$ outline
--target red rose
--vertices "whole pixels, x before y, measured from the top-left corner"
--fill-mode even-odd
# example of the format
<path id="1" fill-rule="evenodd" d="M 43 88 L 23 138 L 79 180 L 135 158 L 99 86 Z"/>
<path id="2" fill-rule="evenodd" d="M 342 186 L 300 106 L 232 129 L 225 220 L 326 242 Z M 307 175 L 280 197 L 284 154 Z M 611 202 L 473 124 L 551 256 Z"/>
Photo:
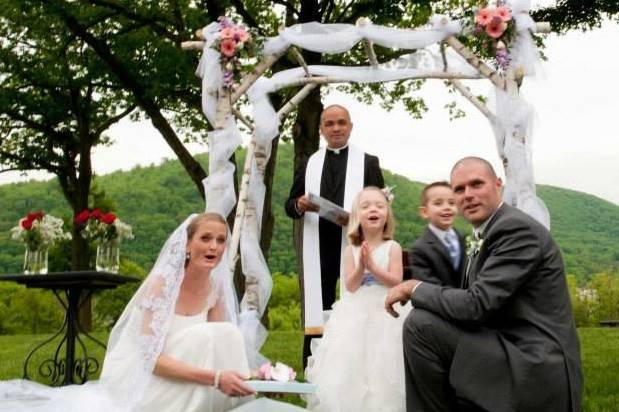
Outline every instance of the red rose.
<path id="1" fill-rule="evenodd" d="M 90 213 L 88 209 L 84 209 L 83 211 L 78 214 L 75 218 L 75 222 L 79 224 L 85 224 L 88 220 L 90 216 Z"/>
<path id="2" fill-rule="evenodd" d="M 36 212 L 34 212 L 28 213 L 27 217 L 25 218 L 31 221 L 38 220 L 42 220 L 42 219 L 44 216 L 44 212 L 40 211 Z"/>
<path id="3" fill-rule="evenodd" d="M 98 209 L 94 209 L 90 214 L 90 218 L 95 218 L 93 219 L 101 220 L 103 213 Z"/>
<path id="4" fill-rule="evenodd" d="M 116 219 L 117 218 L 115 214 L 111 213 L 106 213 L 108 214 L 103 214 L 101 220 L 104 223 L 109 225 L 113 223 Z"/>
<path id="5" fill-rule="evenodd" d="M 33 220 L 28 218 L 21 219 L 20 223 L 23 229 L 28 230 L 30 230 L 31 229 L 33 224 Z"/>

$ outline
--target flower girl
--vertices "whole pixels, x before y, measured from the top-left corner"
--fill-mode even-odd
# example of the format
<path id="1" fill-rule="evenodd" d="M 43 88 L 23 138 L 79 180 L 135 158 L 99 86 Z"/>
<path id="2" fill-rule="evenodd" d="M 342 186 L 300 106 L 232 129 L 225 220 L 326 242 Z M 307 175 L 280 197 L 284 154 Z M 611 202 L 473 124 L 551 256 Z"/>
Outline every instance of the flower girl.
<path id="1" fill-rule="evenodd" d="M 315 411 L 334 412 L 353 412 L 368 411 L 397 412 L 405 410 L 405 392 L 402 344 L 402 323 L 405 316 L 393 318 L 383 309 L 387 289 L 402 282 L 402 251 L 400 245 L 392 239 L 395 224 L 391 208 L 384 193 L 376 187 L 367 187 L 358 194 L 353 204 L 347 233 L 350 243 L 345 252 L 344 259 L 345 287 L 347 292 L 334 306 L 329 319 L 325 326 L 323 338 L 312 342 L 312 355 L 309 359 L 305 375 L 307 380 L 317 385 L 318 389 L 315 395 L 308 397 L 308 409 Z M 401 312 L 409 311 L 409 307 L 402 307 Z"/>

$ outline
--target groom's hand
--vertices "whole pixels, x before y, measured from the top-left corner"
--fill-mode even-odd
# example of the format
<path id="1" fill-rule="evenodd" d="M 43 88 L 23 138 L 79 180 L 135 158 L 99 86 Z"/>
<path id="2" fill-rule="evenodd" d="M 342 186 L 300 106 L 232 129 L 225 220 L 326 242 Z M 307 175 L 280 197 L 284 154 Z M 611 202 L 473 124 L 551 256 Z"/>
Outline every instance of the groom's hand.
<path id="1" fill-rule="evenodd" d="M 399 317 L 399 313 L 394 310 L 393 306 L 397 301 L 402 305 L 406 304 L 410 299 L 412 291 L 415 286 L 419 281 L 412 279 L 401 283 L 391 288 L 388 292 L 385 302 L 385 310 L 395 318 Z"/>

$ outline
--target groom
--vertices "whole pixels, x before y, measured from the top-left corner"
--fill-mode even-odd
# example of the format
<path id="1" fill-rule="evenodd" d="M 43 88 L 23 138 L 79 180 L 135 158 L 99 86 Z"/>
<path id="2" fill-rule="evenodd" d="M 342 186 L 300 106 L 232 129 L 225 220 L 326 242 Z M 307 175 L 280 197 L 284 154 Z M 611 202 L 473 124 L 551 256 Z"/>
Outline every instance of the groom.
<path id="1" fill-rule="evenodd" d="M 403 334 L 406 377 L 407 410 L 412 412 L 473 410 L 499 412 L 506 411 L 580 411 L 582 378 L 579 348 L 566 282 L 562 259 L 557 246 L 546 229 L 531 217 L 501 202 L 502 183 L 489 163 L 482 158 L 468 157 L 457 162 L 451 171 L 451 183 L 459 211 L 474 227 L 474 243 L 464 280 L 464 289 L 443 287 L 415 280 L 406 281 L 390 290 L 385 303 L 386 309 L 396 316 L 391 305 L 410 300 L 415 308 L 405 320 Z"/>

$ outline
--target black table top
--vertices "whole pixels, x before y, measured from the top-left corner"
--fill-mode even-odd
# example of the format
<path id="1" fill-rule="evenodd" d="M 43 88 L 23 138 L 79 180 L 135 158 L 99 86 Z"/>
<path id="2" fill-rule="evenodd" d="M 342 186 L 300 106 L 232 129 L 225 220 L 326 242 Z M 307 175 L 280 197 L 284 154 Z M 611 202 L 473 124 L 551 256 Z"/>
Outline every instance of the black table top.
<path id="1" fill-rule="evenodd" d="M 46 274 L 31 275 L 21 274 L 14 274 L 0 275 L 0 281 L 10 281 L 25 285 L 29 288 L 56 289 L 68 289 L 72 288 L 91 289 L 112 289 L 120 285 L 132 282 L 139 282 L 141 279 L 109 272 L 103 272 L 90 270 L 84 271 L 76 271 L 54 272 Z"/>

